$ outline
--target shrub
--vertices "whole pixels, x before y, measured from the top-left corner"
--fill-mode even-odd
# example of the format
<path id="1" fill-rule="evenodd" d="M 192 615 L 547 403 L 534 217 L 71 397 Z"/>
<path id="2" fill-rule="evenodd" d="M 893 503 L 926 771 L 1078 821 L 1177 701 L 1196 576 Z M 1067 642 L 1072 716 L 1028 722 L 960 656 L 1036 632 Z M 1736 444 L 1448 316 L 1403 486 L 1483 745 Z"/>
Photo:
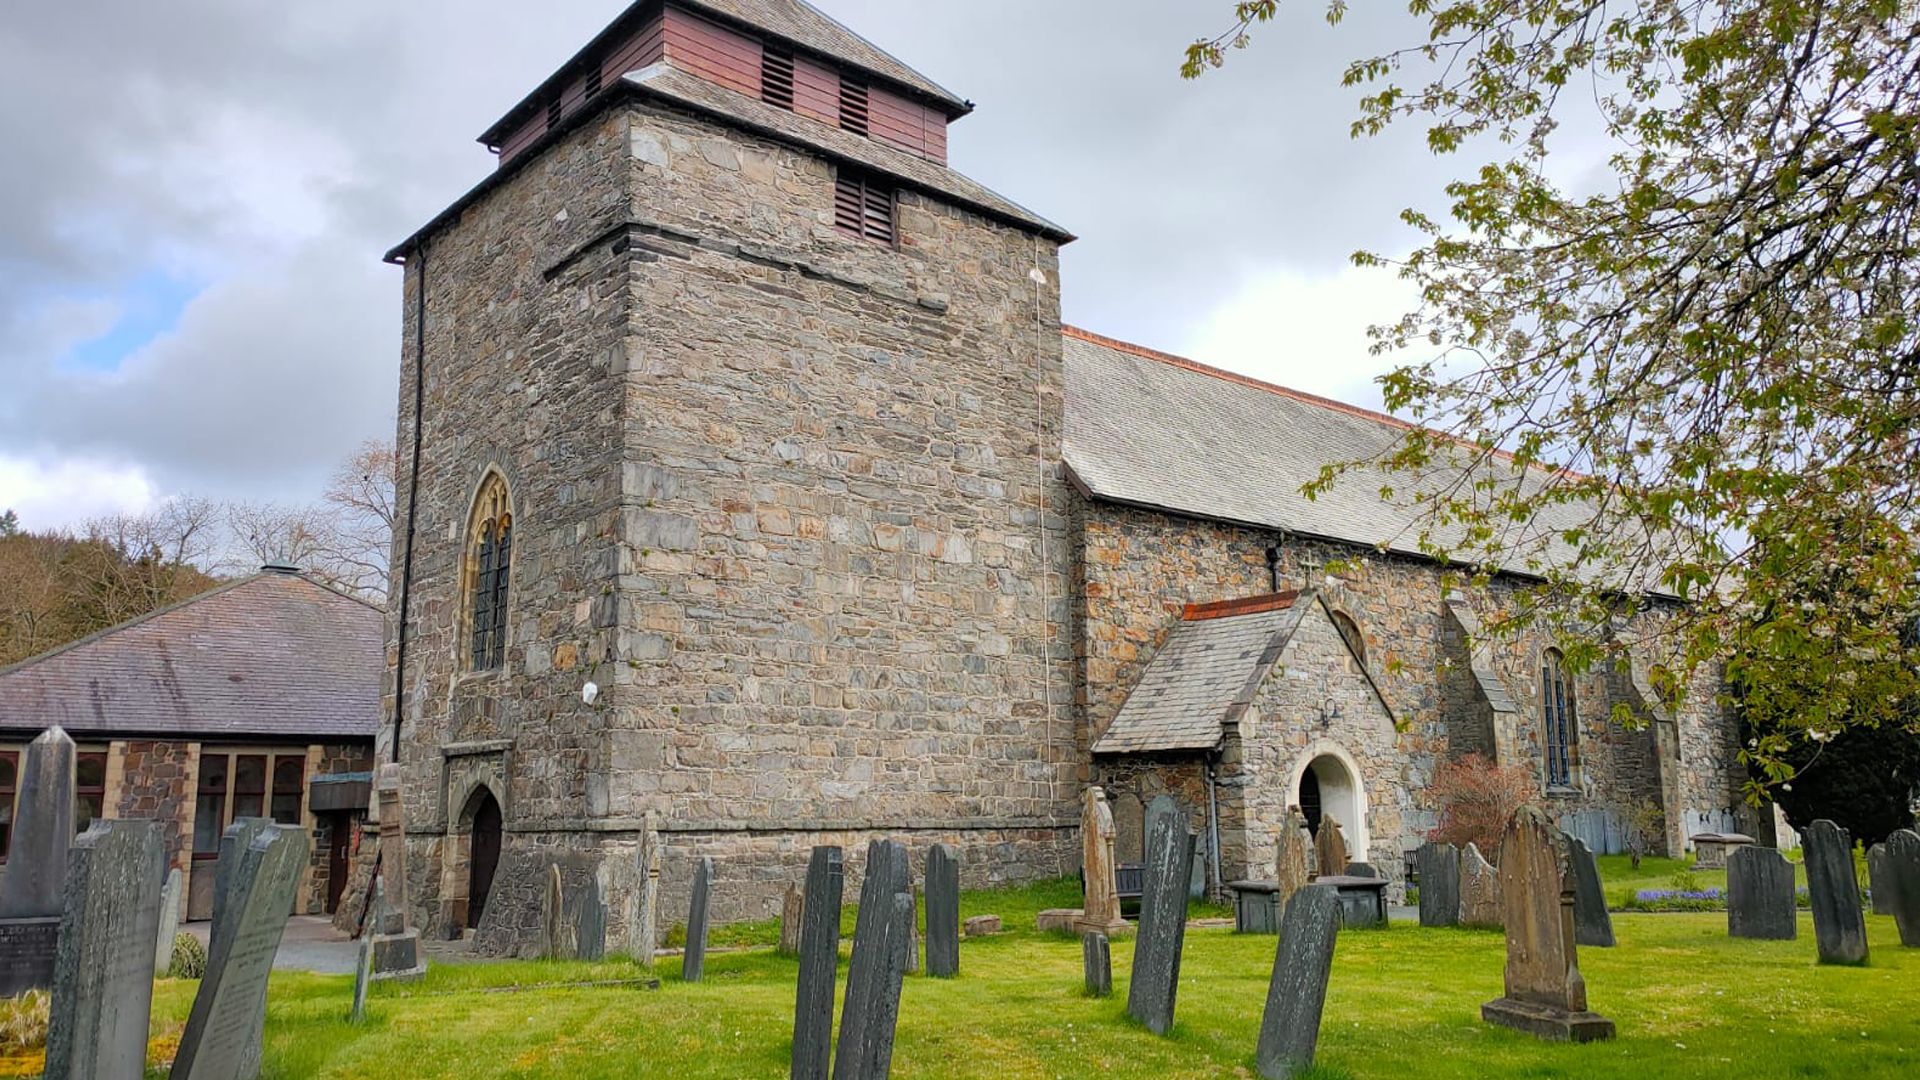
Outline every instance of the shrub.
<path id="1" fill-rule="evenodd" d="M 202 978 L 205 973 L 207 958 L 205 948 L 193 934 L 181 933 L 174 938 L 168 973 L 170 977 L 194 979 Z"/>
<path id="2" fill-rule="evenodd" d="M 1477 752 L 1439 766 L 1430 787 L 1439 808 L 1439 825 L 1428 833 L 1427 839 L 1462 847 L 1471 842 L 1490 860 L 1497 860 L 1501 836 L 1514 813 L 1537 797 L 1531 770 L 1523 765 L 1498 766 Z"/>
<path id="3" fill-rule="evenodd" d="M 45 1045 L 50 1015 L 50 995 L 43 991 L 31 990 L 19 996 L 0 1000 L 0 1053 L 13 1054 L 37 1049 Z"/>

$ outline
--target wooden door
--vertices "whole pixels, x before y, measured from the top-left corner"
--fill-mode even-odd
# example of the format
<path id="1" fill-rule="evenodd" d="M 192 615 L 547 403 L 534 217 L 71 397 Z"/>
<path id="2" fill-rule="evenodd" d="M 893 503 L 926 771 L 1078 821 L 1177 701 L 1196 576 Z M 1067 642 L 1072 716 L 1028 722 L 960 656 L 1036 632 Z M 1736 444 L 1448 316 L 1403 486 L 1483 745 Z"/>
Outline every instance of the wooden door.
<path id="1" fill-rule="evenodd" d="M 501 812 L 498 804 L 490 794 L 484 794 L 480 805 L 474 814 L 470 853 L 470 871 L 467 910 L 467 927 L 476 928 L 480 925 L 497 865 L 501 846 Z"/>
<path id="2" fill-rule="evenodd" d="M 335 812 L 330 815 L 328 862 L 328 879 L 325 910 L 327 914 L 335 913 L 351 872 L 351 845 L 353 828 L 352 817 L 349 813 Z"/>

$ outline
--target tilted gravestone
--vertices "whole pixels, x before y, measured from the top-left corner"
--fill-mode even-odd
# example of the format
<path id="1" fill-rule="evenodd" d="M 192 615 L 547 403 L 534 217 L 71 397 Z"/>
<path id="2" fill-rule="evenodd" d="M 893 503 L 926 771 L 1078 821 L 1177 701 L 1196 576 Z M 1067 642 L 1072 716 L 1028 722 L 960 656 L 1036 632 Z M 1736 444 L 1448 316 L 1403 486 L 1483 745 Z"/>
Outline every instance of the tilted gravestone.
<path id="1" fill-rule="evenodd" d="M 159 822 L 99 819 L 71 845 L 65 885 L 65 912 L 61 922 L 46 1049 L 45 1080 L 140 1080 L 144 1075 L 153 983 L 151 960 L 160 923 L 161 876 L 166 857 Z"/>
<path id="2" fill-rule="evenodd" d="M 1428 842 L 1417 851 L 1417 863 L 1419 874 L 1418 908 L 1420 925 L 1430 927 L 1449 927 L 1458 925 L 1460 918 L 1460 854 L 1452 844 Z"/>
<path id="3" fill-rule="evenodd" d="M 1868 849 L 1866 856 L 1870 913 L 1878 915 L 1891 915 L 1895 914 L 1894 887 L 1888 873 L 1887 847 L 1884 842 Z"/>
<path id="4" fill-rule="evenodd" d="M 1817 819 L 1801 832 L 1803 859 L 1806 869 L 1819 963 L 1864 966 L 1870 957 L 1849 834 L 1828 819 Z"/>
<path id="5" fill-rule="evenodd" d="M 214 883 L 209 941 L 218 935 L 223 923 L 239 878 L 239 869 L 253 841 L 263 832 L 274 824 L 270 819 L 258 817 L 242 817 L 236 819 L 223 830 L 218 846 L 218 852 L 214 870 Z"/>
<path id="6" fill-rule="evenodd" d="M 1084 795 L 1081 820 L 1082 844 L 1083 909 L 1076 928 L 1083 932 L 1094 931 L 1109 935 L 1122 931 L 1127 925 L 1122 917 L 1116 877 L 1115 839 L 1116 831 L 1113 816 L 1103 789 L 1096 785 L 1089 787 Z"/>
<path id="7" fill-rule="evenodd" d="M 272 827 L 255 836 L 235 870 L 237 876 L 227 916 L 210 946 L 206 971 L 198 988 L 170 1075 L 173 1080 L 250 1080 L 259 1073 L 268 978 L 309 851 L 308 837 L 298 829 Z"/>
<path id="8" fill-rule="evenodd" d="M 1469 843 L 1461 855 L 1461 893 L 1460 924 L 1467 927 L 1485 929 L 1498 929 L 1504 926 L 1497 869 L 1487 862 L 1475 844 Z"/>
<path id="9" fill-rule="evenodd" d="M 1304 817 L 1297 806 L 1288 808 L 1286 820 L 1279 828 L 1276 874 L 1277 892 L 1276 902 L 1283 910 L 1293 893 L 1310 881 L 1315 874 L 1315 844 Z"/>
<path id="10" fill-rule="evenodd" d="M 841 907 L 844 883 L 843 854 L 838 846 L 817 846 L 812 849 L 806 881 L 798 946 L 800 960 L 796 994 L 791 1080 L 827 1080 L 829 1074 Z"/>
<path id="11" fill-rule="evenodd" d="M 1575 894 L 1574 914 L 1577 943 L 1584 946 L 1615 947 L 1615 940 L 1596 857 L 1583 841 L 1576 837 L 1568 836 L 1567 841 Z"/>
<path id="12" fill-rule="evenodd" d="M 697 982 L 703 977 L 707 939 L 713 864 L 710 856 L 701 856 L 695 863 L 687 926 L 685 950 L 683 956 L 682 977 L 684 981 Z"/>
<path id="13" fill-rule="evenodd" d="M 1745 844 L 1734 849 L 1727 857 L 1727 891 L 1728 933 L 1734 937 L 1773 940 L 1792 940 L 1797 936 L 1794 870 L 1788 860 L 1775 849 Z"/>
<path id="14" fill-rule="evenodd" d="M 1146 812 L 1142 901 L 1128 996 L 1128 1013 L 1156 1034 L 1165 1034 L 1173 1024 L 1186 919 L 1188 867 L 1193 847 L 1188 815 L 1169 796 L 1158 795 Z"/>
<path id="15" fill-rule="evenodd" d="M 71 739 L 56 725 L 29 743 L 21 771 L 8 862 L 0 880 L 0 998 L 52 986 L 70 843 L 74 833 L 75 752 Z"/>
<path id="16" fill-rule="evenodd" d="M 571 960 L 578 956 L 577 926 L 567 918 L 563 872 L 558 863 L 552 863 L 549 867 L 541 904 L 541 934 L 539 944 L 539 957 L 546 959 Z"/>
<path id="17" fill-rule="evenodd" d="M 869 845 L 850 961 L 833 1073 L 834 1080 L 883 1080 L 889 1070 L 901 985 L 905 976 L 913 910 L 909 857 L 905 847 L 896 841 L 874 840 Z"/>
<path id="18" fill-rule="evenodd" d="M 653 811 L 648 811 L 644 816 L 637 853 L 637 885 L 630 916 L 629 949 L 636 962 L 645 967 L 652 967 L 658 941 L 657 930 L 661 843 Z"/>
<path id="19" fill-rule="evenodd" d="M 183 878 L 180 869 L 176 867 L 170 870 L 160 896 L 159 919 L 155 953 L 155 977 L 165 977 L 170 972 L 173 942 L 177 933 L 182 904 Z"/>
<path id="20" fill-rule="evenodd" d="M 1090 997 L 1109 997 L 1112 992 L 1111 956 L 1110 940 L 1104 933 L 1090 931 L 1082 934 L 1083 954 L 1083 971 L 1085 991 Z"/>
<path id="21" fill-rule="evenodd" d="M 1287 1080 L 1312 1065 L 1320 1027 L 1335 943 L 1342 919 L 1339 901 L 1331 889 L 1316 886 L 1299 890 L 1287 904 L 1260 1029 L 1256 1058 L 1259 1073 L 1270 1080 Z"/>
<path id="22" fill-rule="evenodd" d="M 1887 872 L 1896 927 L 1903 947 L 1920 947 L 1920 833 L 1903 828 L 1891 834 L 1881 846 L 1886 848 Z"/>
<path id="23" fill-rule="evenodd" d="M 1527 806 L 1516 813 L 1505 830 L 1500 851 L 1499 871 L 1506 941 L 1505 996 L 1482 1006 L 1483 1020 L 1553 1040 L 1583 1042 L 1613 1037 L 1614 1022 L 1588 1010 L 1585 981 L 1578 969 L 1574 914 L 1574 891 L 1567 839 L 1540 810 Z"/>
<path id="24" fill-rule="evenodd" d="M 805 893 L 797 886 L 790 883 L 782 899 L 778 944 L 775 953 L 784 956 L 798 956 L 800 952 L 800 943 L 804 919 Z"/>
<path id="25" fill-rule="evenodd" d="M 366 1014 L 366 1003 L 373 972 L 373 933 L 367 933 L 362 935 L 356 963 L 356 975 L 349 1018 L 349 1023 L 358 1024 L 364 1022 Z M 377 877 L 373 881 L 370 909 L 376 919 L 381 916 L 384 902 L 383 885 Z"/>
<path id="26" fill-rule="evenodd" d="M 1346 840 L 1339 822 L 1330 814 L 1323 813 L 1315 838 L 1315 866 L 1317 876 L 1343 876 L 1350 861 Z"/>
<path id="27" fill-rule="evenodd" d="M 946 978 L 958 975 L 960 966 L 959 943 L 960 920 L 959 909 L 960 874 L 957 851 L 947 844 L 935 844 L 928 852 L 926 867 L 926 969 L 929 976 Z"/>

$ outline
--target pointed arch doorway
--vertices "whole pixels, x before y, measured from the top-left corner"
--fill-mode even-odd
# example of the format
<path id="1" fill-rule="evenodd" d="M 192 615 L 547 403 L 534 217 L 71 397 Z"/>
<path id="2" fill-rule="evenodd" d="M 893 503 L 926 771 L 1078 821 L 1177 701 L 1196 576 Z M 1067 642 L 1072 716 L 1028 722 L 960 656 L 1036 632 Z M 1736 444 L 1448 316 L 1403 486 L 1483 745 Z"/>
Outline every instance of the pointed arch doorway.
<path id="1" fill-rule="evenodd" d="M 498 802 L 487 788 L 481 786 L 471 799 L 469 819 L 471 823 L 466 907 L 467 911 L 466 925 L 467 929 L 478 929 L 483 916 L 497 867 L 501 846 L 502 816 Z"/>

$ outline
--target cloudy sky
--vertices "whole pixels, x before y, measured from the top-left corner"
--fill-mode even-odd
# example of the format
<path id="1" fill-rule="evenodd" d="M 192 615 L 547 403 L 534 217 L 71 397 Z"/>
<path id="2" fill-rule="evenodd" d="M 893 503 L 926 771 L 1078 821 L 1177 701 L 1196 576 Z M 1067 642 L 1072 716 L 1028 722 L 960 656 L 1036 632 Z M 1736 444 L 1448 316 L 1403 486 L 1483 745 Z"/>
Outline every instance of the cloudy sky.
<path id="1" fill-rule="evenodd" d="M 624 0 L 427 0 L 268 4 L 253 0 L 11 4 L 0 32 L 0 330 L 0 501 L 32 528 L 71 527 L 100 512 L 144 509 L 176 493 L 291 501 L 312 499 L 337 461 L 365 438 L 392 435 L 400 341 L 400 272 L 378 256 L 486 174 L 493 158 L 472 139 L 622 9 Z M 1366 142 L 1347 138 L 1356 94 L 1338 86 L 1341 64 L 1360 52 L 1418 40 L 1420 28 L 1378 8 L 1330 29 L 1320 0 L 1300 0 L 1224 68 L 1194 83 L 1177 77 L 1184 43 L 1226 27 L 1228 0 L 914 0 L 821 0 L 827 11 L 978 106 L 950 132 L 953 166 L 1077 232 L 1063 256 L 1064 317 L 1076 325 L 1322 394 L 1377 405 L 1364 326 L 1397 316 L 1406 296 L 1390 275 L 1350 268 L 1356 247 L 1398 252 L 1412 240 L 1395 217 L 1409 203 L 1438 209 L 1440 185 L 1465 163 L 1429 157 L 1413 129 Z"/>

